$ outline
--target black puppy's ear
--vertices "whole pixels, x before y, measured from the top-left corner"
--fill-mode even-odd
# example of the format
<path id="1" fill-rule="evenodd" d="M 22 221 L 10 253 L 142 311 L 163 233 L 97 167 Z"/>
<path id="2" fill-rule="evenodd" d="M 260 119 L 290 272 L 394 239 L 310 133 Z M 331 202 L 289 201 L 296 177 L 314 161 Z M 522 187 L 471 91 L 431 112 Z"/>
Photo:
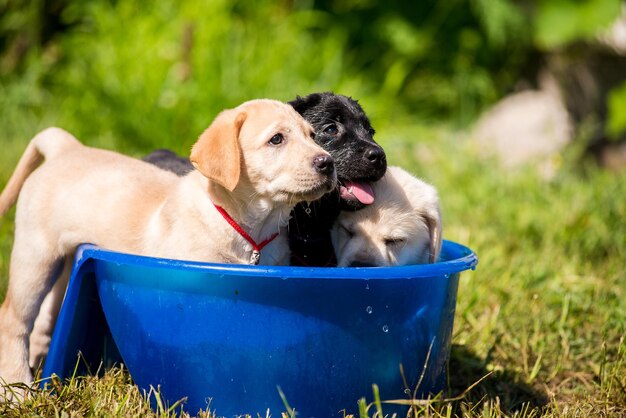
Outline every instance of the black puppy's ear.
<path id="1" fill-rule="evenodd" d="M 300 114 L 302 115 L 309 109 L 316 106 L 320 103 L 322 99 L 322 95 L 318 93 L 314 93 L 308 95 L 304 97 L 298 96 L 293 100 L 287 103 L 290 105 Z"/>

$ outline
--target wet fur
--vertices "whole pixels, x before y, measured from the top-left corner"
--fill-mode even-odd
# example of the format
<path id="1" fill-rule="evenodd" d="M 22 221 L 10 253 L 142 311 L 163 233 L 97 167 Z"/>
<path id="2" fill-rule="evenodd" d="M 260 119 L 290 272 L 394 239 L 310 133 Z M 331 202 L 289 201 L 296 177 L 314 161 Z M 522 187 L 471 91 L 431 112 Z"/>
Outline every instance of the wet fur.
<path id="1" fill-rule="evenodd" d="M 315 133 L 315 142 L 324 148 L 333 157 L 339 183 L 358 180 L 372 182 L 381 178 L 385 174 L 387 163 L 384 151 L 373 139 L 375 132 L 368 117 L 357 101 L 349 97 L 328 92 L 311 94 L 304 97 L 298 97 L 288 103 L 313 126 Z M 289 241 L 292 265 L 321 266 L 334 266 L 336 261 L 329 231 L 341 210 L 351 211 L 361 209 L 363 205 L 341 199 L 337 188 L 311 204 L 301 203 L 294 208 L 289 225 Z M 183 175 L 192 168 L 190 164 L 168 150 L 156 150 L 143 159 L 179 175 Z M 380 154 L 380 161 L 373 163 L 364 157 L 367 152 L 372 150 Z M 331 125 L 335 125 L 338 130 L 336 136 L 324 131 Z"/>
<path id="2" fill-rule="evenodd" d="M 289 103 L 312 125 L 316 132 L 315 141 L 331 154 L 334 160 L 339 184 L 351 180 L 365 180 L 371 182 L 381 179 L 387 169 L 386 157 L 382 149 L 373 139 L 374 131 L 368 117 L 357 101 L 349 97 L 326 92 L 311 94 L 305 97 L 299 97 Z M 351 211 L 361 209 L 363 205 L 356 205 L 340 198 L 339 191 L 335 189 L 321 199 L 310 204 L 300 203 L 294 208 L 289 225 L 289 241 L 292 254 L 291 265 L 326 266 L 335 266 L 336 261 L 330 235 L 330 229 L 342 210 Z M 364 158 L 365 151 L 376 148 L 383 154 L 380 163 L 374 166 Z M 339 125 L 338 135 L 329 135 L 323 131 L 331 124 Z"/>

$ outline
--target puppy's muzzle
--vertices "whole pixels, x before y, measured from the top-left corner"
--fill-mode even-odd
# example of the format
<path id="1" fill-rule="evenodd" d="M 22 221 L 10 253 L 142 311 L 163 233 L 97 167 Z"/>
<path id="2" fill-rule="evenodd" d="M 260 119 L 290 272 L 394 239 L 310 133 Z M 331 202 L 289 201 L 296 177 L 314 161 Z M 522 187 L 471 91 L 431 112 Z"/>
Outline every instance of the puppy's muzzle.
<path id="1" fill-rule="evenodd" d="M 364 154 L 363 157 L 371 167 L 373 169 L 377 171 L 382 171 L 383 175 L 387 165 L 386 156 L 382 148 L 375 146 L 367 149 Z"/>
<path id="2" fill-rule="evenodd" d="M 315 170 L 319 173 L 327 176 L 331 176 L 334 171 L 334 161 L 330 155 L 319 155 L 313 159 L 313 163 Z"/>

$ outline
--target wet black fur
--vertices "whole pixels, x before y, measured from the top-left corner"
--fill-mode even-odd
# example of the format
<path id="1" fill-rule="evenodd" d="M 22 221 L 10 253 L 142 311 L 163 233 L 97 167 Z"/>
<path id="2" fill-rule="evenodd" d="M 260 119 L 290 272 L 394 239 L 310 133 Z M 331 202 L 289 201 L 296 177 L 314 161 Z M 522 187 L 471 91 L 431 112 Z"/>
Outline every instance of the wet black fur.
<path id="1" fill-rule="evenodd" d="M 374 131 L 367 116 L 357 101 L 345 96 L 327 92 L 311 94 L 288 102 L 315 128 L 315 141 L 333 156 L 338 178 L 340 184 L 349 181 L 376 181 L 384 175 L 387 166 L 386 157 L 383 150 L 373 139 Z M 289 241 L 292 254 L 291 265 L 324 266 L 334 266 L 336 261 L 330 237 L 330 230 L 341 210 L 359 210 L 362 204 L 341 200 L 338 188 L 311 204 L 301 203 L 294 208 L 289 225 Z M 166 150 L 158 150 L 143 158 L 149 162 L 180 175 L 188 173 L 193 168 L 189 162 Z"/>
<path id="2" fill-rule="evenodd" d="M 384 150 L 373 140 L 374 131 L 368 118 L 358 102 L 348 97 L 327 92 L 328 93 L 316 93 L 288 102 L 315 128 L 315 141 L 331 154 L 334 160 L 339 183 L 344 183 L 349 180 L 376 181 L 384 175 L 387 165 Z M 330 230 L 341 210 L 359 210 L 362 204 L 341 200 L 338 189 L 336 189 L 312 204 L 300 203 L 294 208 L 289 225 L 289 238 L 292 255 L 291 265 L 330 266 L 337 264 L 330 238 Z M 374 161 L 366 156 L 368 152 L 376 157 Z M 336 134 L 329 128 L 334 126 L 337 130 Z"/>

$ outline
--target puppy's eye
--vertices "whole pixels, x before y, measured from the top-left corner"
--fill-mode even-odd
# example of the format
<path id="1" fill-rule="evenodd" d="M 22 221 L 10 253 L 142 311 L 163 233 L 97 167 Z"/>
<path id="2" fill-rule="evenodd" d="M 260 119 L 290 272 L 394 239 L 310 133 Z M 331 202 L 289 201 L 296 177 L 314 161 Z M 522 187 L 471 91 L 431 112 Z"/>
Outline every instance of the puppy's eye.
<path id="1" fill-rule="evenodd" d="M 376 132 L 373 128 L 369 128 L 368 132 L 371 136 L 375 136 L 374 135 Z"/>
<path id="2" fill-rule="evenodd" d="M 278 133 L 279 134 L 275 134 L 268 142 L 269 144 L 274 145 L 279 145 L 284 141 L 284 137 L 282 134 Z"/>
<path id="3" fill-rule="evenodd" d="M 324 128 L 323 132 L 326 134 L 332 135 L 336 135 L 338 133 L 338 129 L 336 125 L 334 124 L 332 124 Z"/>
<path id="4" fill-rule="evenodd" d="M 406 240 L 405 238 L 385 238 L 384 241 L 385 245 L 388 246 L 394 246 L 403 244 L 407 241 Z"/>
<path id="5" fill-rule="evenodd" d="M 311 132 L 310 135 L 311 139 L 315 140 L 315 136 L 316 138 L 315 132 Z"/>

